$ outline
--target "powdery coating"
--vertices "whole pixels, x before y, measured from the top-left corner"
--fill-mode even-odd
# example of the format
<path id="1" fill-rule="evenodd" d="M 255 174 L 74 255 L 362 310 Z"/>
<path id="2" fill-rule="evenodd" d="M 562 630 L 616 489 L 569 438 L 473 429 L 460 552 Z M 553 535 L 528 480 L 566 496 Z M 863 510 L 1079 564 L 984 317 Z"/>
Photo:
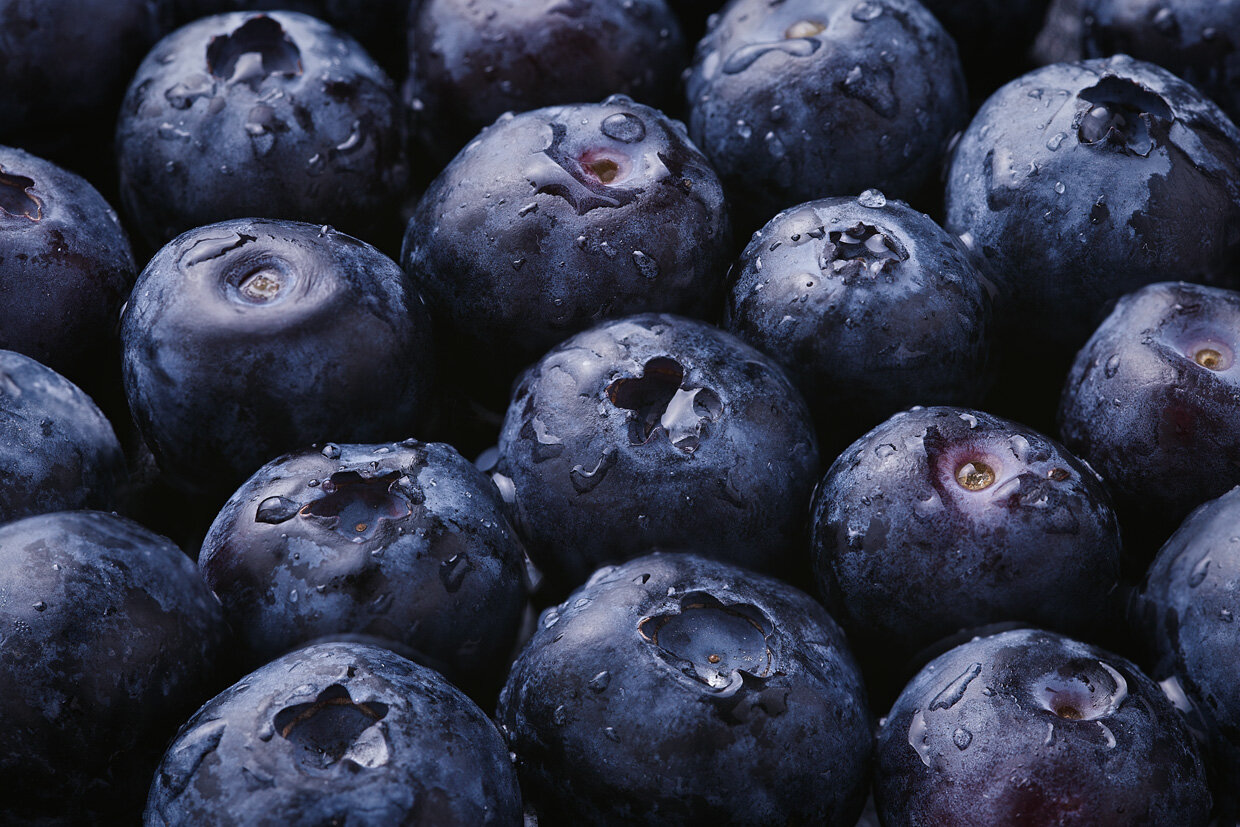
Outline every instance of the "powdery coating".
<path id="1" fill-rule="evenodd" d="M 933 660 L 907 686 L 878 730 L 875 796 L 882 823 L 888 827 L 971 823 L 1117 827 L 1134 824 L 1198 827 L 1209 822 L 1211 798 L 1201 757 L 1182 719 L 1156 685 L 1130 662 L 1097 648 L 1052 633 L 1028 629 L 975 639 Z"/>
<path id="2" fill-rule="evenodd" d="M 483 682 L 499 685 L 526 603 L 524 551 L 503 513 L 503 504 L 491 482 L 447 444 L 408 442 L 382 445 L 326 445 L 287 455 L 264 466 L 232 496 L 209 530 L 198 561 L 205 579 L 223 602 L 227 618 L 251 652 L 253 662 L 262 663 L 319 636 L 350 633 L 365 634 L 406 645 L 462 686 Z"/>
<path id="3" fill-rule="evenodd" d="M 437 673 L 376 646 L 351 643 L 325 643 L 300 649 L 255 671 L 202 707 L 172 741 L 152 782 L 144 822 L 148 825 L 243 825 L 334 824 L 521 825 L 521 794 L 501 736 L 484 712 Z"/>
<path id="4" fill-rule="evenodd" d="M 990 286 L 969 259 L 966 249 L 924 215 L 871 189 L 858 198 L 833 198 L 814 201 L 783 211 L 754 236 L 729 276 L 731 283 L 724 326 L 780 362 L 799 385 L 826 434 L 837 430 L 848 439 L 896 412 L 915 404 L 964 404 L 978 401 L 988 383 L 987 358 L 992 336 Z"/>
<path id="5" fill-rule="evenodd" d="M 805 511 L 818 470 L 817 444 L 804 402 L 776 363 L 734 337 L 704 323 L 674 316 L 647 314 L 609 322 L 568 339 L 531 368 L 518 383 L 499 438 L 499 472 L 512 480 L 515 522 L 533 559 L 561 592 L 581 583 L 600 564 L 628 559 L 654 549 L 693 552 L 762 570 L 780 570 L 792 564 L 800 550 Z"/>
<path id="6" fill-rule="evenodd" d="M 686 55 L 678 21 L 663 0 L 630 0 L 620 3 L 609 0 L 425 0 L 411 6 L 408 31 L 409 69 L 404 94 L 413 114 L 414 130 L 433 155 L 446 160 L 483 128 L 506 112 L 521 112 L 552 105 L 594 102 L 613 94 L 626 94 L 653 106 L 661 106 L 675 95 Z"/>
<path id="7" fill-rule="evenodd" d="M 1135 617 L 1155 658 L 1154 679 L 1171 682 L 1182 692 L 1191 721 L 1203 725 L 1212 742 L 1214 765 L 1223 782 L 1217 787 L 1234 798 L 1240 779 L 1240 688 L 1236 680 L 1235 618 L 1240 611 L 1240 537 L 1240 489 L 1235 489 L 1197 508 L 1162 548 L 1148 573 Z"/>
<path id="8" fill-rule="evenodd" d="M 97 379 L 98 367 L 114 346 L 116 316 L 135 278 L 136 267 L 127 237 L 113 209 L 85 179 L 19 149 L 0 147 L 0 348 L 23 353 L 79 382 Z"/>
<path id="9" fill-rule="evenodd" d="M 1173 525 L 1195 507 L 1240 483 L 1240 367 L 1234 357 L 1240 347 L 1235 334 L 1240 327 L 1240 292 L 1183 283 L 1153 284 L 1121 299 L 1079 354 L 1067 379 L 1059 411 L 1060 430 L 1065 443 L 1100 472 L 1122 502 Z"/>
<path id="10" fill-rule="evenodd" d="M 713 823 L 854 825 L 865 799 L 871 750 L 870 720 L 859 673 L 837 626 L 813 599 L 779 581 L 697 556 L 654 554 L 600 570 L 562 605 L 543 612 L 539 629 L 515 663 L 497 713 L 516 756 L 523 786 L 534 807 L 555 823 L 671 825 Z"/>
<path id="11" fill-rule="evenodd" d="M 125 389 L 138 427 L 162 468 L 187 489 L 230 492 L 258 468 L 279 454 L 331 439 L 360 442 L 407 436 L 429 403 L 433 359 L 428 312 L 397 264 L 364 242 L 329 229 L 291 222 L 254 219 L 225 222 L 190 231 L 164 247 L 143 271 L 121 320 Z"/>
<path id="12" fill-rule="evenodd" d="M 910 653 L 960 629 L 1008 620 L 1033 622 L 1077 635 L 1092 632 L 1120 575 L 1120 534 L 1109 496 L 1094 472 L 1060 445 L 1026 427 L 978 411 L 941 407 L 899 413 L 858 440 L 836 460 L 818 487 L 813 505 L 812 550 L 819 586 L 831 612 L 866 648 Z"/>
<path id="13" fill-rule="evenodd" d="M 705 315 L 717 300 L 731 253 L 731 237 L 721 184 L 704 156 L 689 141 L 682 126 L 653 109 L 616 95 L 603 103 L 548 108 L 501 118 L 466 147 L 428 188 L 408 225 L 402 256 L 404 266 L 451 329 L 481 350 L 484 360 L 503 359 L 523 367 L 569 335 L 606 319 L 650 310 Z"/>
<path id="14" fill-rule="evenodd" d="M 1011 329 L 1010 344 L 1025 350 L 1080 346 L 1097 323 L 1107 301 L 1172 274 L 1194 281 L 1233 284 L 1240 269 L 1240 133 L 1215 104 L 1166 70 L 1124 57 L 1047 66 L 1006 84 L 984 104 L 957 145 L 947 181 L 947 230 L 961 235 L 986 262 L 1002 288 L 1004 325 Z"/>
<path id="15" fill-rule="evenodd" d="M 90 508 L 106 509 L 114 507 L 118 499 L 118 488 L 127 478 L 124 455 L 110 423 L 86 393 L 55 372 L 21 354 L 0 350 L 0 522 L 35 514 Z"/>
<path id="16" fill-rule="evenodd" d="M 188 558 L 170 542 L 125 519 L 99 512 L 63 512 L 26 518 L 0 526 L 0 582 L 4 583 L 0 625 L 4 630 L 4 657 L 0 663 L 0 726 L 6 734 L 0 749 L 0 770 L 7 782 L 0 817 L 5 823 L 41 823 L 39 816 L 65 818 L 76 823 L 135 823 L 142 796 L 170 732 L 208 694 L 227 630 L 218 604 Z"/>
<path id="17" fill-rule="evenodd" d="M 288 12 L 257 14 L 238 12 L 196 20 L 160 41 L 147 56 L 130 86 L 118 122 L 116 141 L 122 198 L 128 215 L 151 246 L 158 246 L 190 228 L 221 220 L 254 216 L 328 223 L 365 236 L 391 217 L 406 186 L 404 115 L 393 83 L 352 38 L 309 16 Z"/>
<path id="18" fill-rule="evenodd" d="M 763 0 L 738 0 L 727 6 L 699 44 L 687 83 L 690 134 L 719 170 L 744 231 L 760 226 L 780 209 L 809 200 L 878 188 L 895 197 L 908 198 L 935 176 L 950 135 L 966 124 L 969 104 L 955 44 L 935 18 L 919 3 L 909 0 L 790 0 L 773 4 Z"/>

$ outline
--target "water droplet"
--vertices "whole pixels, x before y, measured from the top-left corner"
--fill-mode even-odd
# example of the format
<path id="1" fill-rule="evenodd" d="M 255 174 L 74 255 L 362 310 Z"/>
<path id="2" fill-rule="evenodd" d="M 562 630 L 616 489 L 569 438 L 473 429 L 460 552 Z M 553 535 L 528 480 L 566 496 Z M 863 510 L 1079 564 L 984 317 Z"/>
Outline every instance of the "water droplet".
<path id="1" fill-rule="evenodd" d="M 911 721 L 908 733 L 908 741 L 926 767 L 931 767 L 930 750 L 928 743 L 927 725 L 924 714 L 917 709 Z"/>
<path id="2" fill-rule="evenodd" d="M 616 449 L 609 447 L 591 470 L 586 470 L 583 465 L 576 465 L 570 471 L 570 480 L 575 490 L 579 493 L 587 493 L 591 491 L 601 483 L 608 471 L 616 462 L 618 458 L 618 453 Z"/>
<path id="3" fill-rule="evenodd" d="M 1110 356 L 1105 365 L 1104 370 L 1106 378 L 1114 378 L 1120 366 L 1120 356 L 1115 354 Z"/>
<path id="4" fill-rule="evenodd" d="M 564 705 L 558 705 L 553 712 L 552 717 L 552 721 L 555 726 L 562 726 L 566 723 L 567 717 L 566 710 Z"/>
<path id="5" fill-rule="evenodd" d="M 953 734 L 953 742 L 958 749 L 962 751 L 966 749 L 971 743 L 973 737 L 971 732 L 962 728 L 957 728 Z"/>
<path id="6" fill-rule="evenodd" d="M 466 554 L 455 554 L 440 564 L 440 578 L 447 591 L 454 593 L 459 589 L 465 577 L 472 568 L 472 566 Z"/>
<path id="7" fill-rule="evenodd" d="M 1207 557 L 1199 561 L 1192 570 L 1188 579 L 1188 584 L 1190 588 L 1198 588 L 1208 575 L 1208 570 L 1211 563 L 1211 558 Z"/>
<path id="8" fill-rule="evenodd" d="M 1062 195 L 1066 192 L 1066 188 L 1065 184 L 1061 181 L 1057 181 L 1054 185 L 1054 190 L 1057 194 Z"/>
<path id="9" fill-rule="evenodd" d="M 646 130 L 644 123 L 638 116 L 625 112 L 609 115 L 602 123 L 600 129 L 607 136 L 624 143 L 637 143 L 645 138 Z"/>
<path id="10" fill-rule="evenodd" d="M 46 602 L 41 600 L 34 603 L 33 606 L 34 610 L 38 612 L 42 612 L 46 610 L 47 606 Z"/>
<path id="11" fill-rule="evenodd" d="M 883 7 L 880 3 L 869 0 L 865 0 L 855 5 L 851 13 L 852 18 L 859 22 L 869 22 L 881 16 L 883 12 Z"/>
<path id="12" fill-rule="evenodd" d="M 931 711 L 949 709 L 961 700 L 971 682 L 979 676 L 983 666 L 979 663 L 975 663 L 958 676 L 933 699 L 929 707 Z"/>
<path id="13" fill-rule="evenodd" d="M 355 120 L 352 125 L 349 134 L 346 139 L 334 148 L 339 152 L 345 154 L 355 151 L 361 147 L 363 143 L 363 134 L 361 122 Z"/>
<path id="14" fill-rule="evenodd" d="M 595 675 L 588 683 L 589 688 L 596 693 L 602 693 L 608 688 L 611 679 L 611 675 L 609 671 L 604 670 Z"/>
<path id="15" fill-rule="evenodd" d="M 747 69 L 760 58 L 769 53 L 780 52 L 791 57 L 807 57 L 815 53 L 821 45 L 821 41 L 815 38 L 796 38 L 752 44 L 739 48 L 724 61 L 722 68 L 723 74 L 737 74 Z"/>
<path id="16" fill-rule="evenodd" d="M 1057 151 L 1068 137 L 1067 133 L 1062 132 L 1058 132 L 1047 141 L 1046 146 L 1050 151 Z"/>
<path id="17" fill-rule="evenodd" d="M 857 200 L 860 205 L 867 208 L 876 209 L 880 209 L 886 206 L 887 200 L 884 193 L 880 190 L 871 188 L 866 190 L 859 196 Z"/>
<path id="18" fill-rule="evenodd" d="M 287 521 L 296 515 L 301 507 L 298 503 L 281 496 L 273 496 L 265 499 L 258 505 L 255 517 L 256 522 L 268 524 L 279 524 Z"/>
<path id="19" fill-rule="evenodd" d="M 881 459 L 885 459 L 895 454 L 896 450 L 895 446 L 890 444 L 884 444 L 875 448 L 874 451 L 875 455 Z"/>
<path id="20" fill-rule="evenodd" d="M 614 742 L 619 742 L 619 736 L 613 727 L 605 727 L 604 732 L 605 736 L 610 740 Z"/>
<path id="21" fill-rule="evenodd" d="M 321 452 L 322 456 L 328 459 L 337 459 L 341 455 L 341 451 L 338 445 L 331 443 L 327 443 L 323 448 Z"/>
<path id="22" fill-rule="evenodd" d="M 632 259 L 642 276 L 651 280 L 656 279 L 660 272 L 660 269 L 656 261 L 640 250 L 635 250 L 632 254 Z"/>
<path id="23" fill-rule="evenodd" d="M 1232 623 L 1234 619 L 1232 611 L 1227 609 L 1222 609 L 1219 613 L 1219 619 L 1226 623 Z"/>
<path id="24" fill-rule="evenodd" d="M 1104 737 L 1108 749 L 1114 749 L 1117 743 L 1112 731 L 1102 722 L 1098 721 L 1097 723 Z"/>

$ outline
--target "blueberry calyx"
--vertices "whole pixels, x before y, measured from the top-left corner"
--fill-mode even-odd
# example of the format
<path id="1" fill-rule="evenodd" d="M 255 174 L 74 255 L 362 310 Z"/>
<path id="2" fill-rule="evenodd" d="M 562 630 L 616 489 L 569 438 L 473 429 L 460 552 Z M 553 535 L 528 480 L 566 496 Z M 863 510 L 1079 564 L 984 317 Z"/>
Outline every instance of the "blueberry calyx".
<path id="1" fill-rule="evenodd" d="M 613 405 L 635 412 L 630 417 L 630 442 L 634 445 L 648 444 L 655 431 L 661 428 L 675 447 L 691 455 L 699 447 L 706 423 L 718 420 L 722 413 L 722 404 L 717 394 L 707 388 L 683 388 L 685 369 L 673 359 L 663 356 L 647 360 L 641 377 L 623 377 L 615 380 L 607 388 L 606 393 Z"/>
<path id="2" fill-rule="evenodd" d="M 389 757 L 386 740 L 381 731 L 372 736 L 367 731 L 387 715 L 388 705 L 378 701 L 354 702 L 346 688 L 339 684 L 332 684 L 317 695 L 314 701 L 285 707 L 276 714 L 273 724 L 282 737 L 301 749 L 297 757 L 304 766 L 325 770 L 346 758 L 361 767 L 374 768 L 385 764 Z"/>
<path id="3" fill-rule="evenodd" d="M 42 202 L 28 191 L 34 186 L 34 180 L 28 177 L 7 173 L 0 166 L 0 211 L 10 216 L 18 218 L 23 217 L 35 222 L 42 220 Z"/>
<path id="4" fill-rule="evenodd" d="M 230 34 L 216 36 L 209 43 L 206 53 L 207 68 L 210 74 L 220 80 L 230 83 L 245 83 L 255 90 L 268 76 L 279 75 L 294 78 L 302 73 L 300 50 L 277 21 L 265 15 L 259 15 L 248 20 Z"/>
<path id="5" fill-rule="evenodd" d="M 1093 106 L 1080 115 L 1078 135 L 1082 144 L 1111 146 L 1142 157 L 1148 156 L 1155 144 L 1151 129 L 1154 119 L 1166 120 L 1170 118 L 1170 109 L 1163 99 L 1130 80 L 1116 77 L 1105 77 L 1096 85 L 1081 92 L 1079 98 Z"/>
<path id="6" fill-rule="evenodd" d="M 896 263 L 905 261 L 910 257 L 906 249 L 891 235 L 872 225 L 859 223 L 849 228 L 829 233 L 830 245 L 824 245 L 822 268 L 845 278 L 863 274 L 875 276 L 887 271 Z"/>

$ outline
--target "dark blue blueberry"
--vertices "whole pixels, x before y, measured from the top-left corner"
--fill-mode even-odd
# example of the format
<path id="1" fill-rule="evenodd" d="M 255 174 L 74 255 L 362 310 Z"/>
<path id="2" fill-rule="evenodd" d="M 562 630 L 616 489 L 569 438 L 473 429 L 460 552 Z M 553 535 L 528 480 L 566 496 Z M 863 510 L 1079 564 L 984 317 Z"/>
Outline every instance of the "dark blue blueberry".
<path id="1" fill-rule="evenodd" d="M 730 231 L 720 182 L 703 155 L 689 141 L 681 124 L 624 96 L 613 96 L 603 103 L 548 108 L 501 118 L 461 152 L 427 190 L 408 225 L 402 260 L 411 277 L 422 286 L 432 307 L 453 331 L 481 353 L 474 361 L 513 364 L 509 376 L 570 334 L 603 320 L 646 310 L 705 315 L 719 295 L 732 250 Z"/>
<path id="2" fill-rule="evenodd" d="M 1088 57 L 1100 57 L 1121 53 L 1153 62 L 1173 72 L 1214 99 L 1233 120 L 1240 117 L 1240 3 L 1235 0 L 1083 0 L 1080 5 L 1084 55 Z"/>
<path id="3" fill-rule="evenodd" d="M 226 616 L 257 663 L 265 662 L 300 644 L 325 635 L 357 633 L 408 645 L 420 658 L 459 682 L 500 684 L 526 600 L 524 551 L 503 513 L 503 504 L 491 482 L 447 444 L 408 442 L 382 445 L 327 445 L 289 454 L 262 467 L 228 502 L 208 532 L 198 561 L 204 577 L 224 604 Z"/>
<path id="4" fill-rule="evenodd" d="M 957 44 L 971 95 L 976 99 L 991 92 L 1000 84 L 1022 73 L 1031 65 L 1030 49 L 1047 12 L 1049 0 L 921 0 L 922 4 L 933 13 Z"/>
<path id="5" fill-rule="evenodd" d="M 858 653 L 910 653 L 960 629 L 1008 620 L 1032 622 L 1079 635 L 1097 624 L 1120 574 L 1120 530 L 1107 493 L 1093 471 L 1059 444 L 1019 424 L 969 409 L 940 407 L 901 412 L 859 439 L 836 460 L 818 487 L 813 506 L 812 546 L 819 587 L 832 613 L 858 642 Z"/>
<path id="6" fill-rule="evenodd" d="M 420 0 L 411 6 L 409 22 L 409 72 L 405 90 L 418 136 L 434 156 L 447 160 L 499 115 L 554 105 L 598 101 L 611 94 L 626 94 L 655 107 L 672 102 L 678 91 L 678 77 L 686 59 L 679 24 L 664 0 L 630 0 L 619 4 L 610 0 Z"/>
<path id="7" fill-rule="evenodd" d="M 1051 347 L 1079 347 L 1097 323 L 1107 301 L 1172 274 L 1194 281 L 1236 283 L 1240 258 L 1240 133 L 1213 102 L 1162 68 L 1121 56 L 1110 59 L 1048 66 L 1008 83 L 985 103 L 961 139 L 951 164 L 947 192 L 947 229 L 963 236 L 972 249 L 984 258 L 1001 284 L 1006 298 L 1004 321 L 1012 347 L 1035 352 Z"/>
<path id="8" fill-rule="evenodd" d="M 1155 539 L 1160 542 L 1191 509 L 1240 483 L 1240 335 L 1240 293 L 1185 283 L 1154 284 L 1121 299 L 1079 354 L 1067 379 L 1060 406 L 1060 425 L 1063 442 L 1100 472 L 1116 495 L 1118 503 L 1147 522 L 1155 522 L 1163 529 Z"/>
<path id="9" fill-rule="evenodd" d="M 692 552 L 762 570 L 782 570 L 800 560 L 806 507 L 819 469 L 816 440 L 806 406 L 780 366 L 737 338 L 704 323 L 674 316 L 648 314 L 605 323 L 569 339 L 551 351 L 522 377 L 511 401 L 499 440 L 499 479 L 534 561 L 561 592 L 579 584 L 600 564 L 628 559 L 655 549 Z"/>
<path id="10" fill-rule="evenodd" d="M 0 143 L 18 145 L 75 165 L 84 150 L 88 152 L 108 148 L 116 112 L 128 83 L 146 51 L 172 26 L 170 0 L 3 0 L 0 5 L 0 113 Z"/>
<path id="11" fill-rule="evenodd" d="M 285 452 L 330 439 L 373 442 L 409 434 L 428 403 L 432 359 L 428 312 L 397 264 L 367 244 L 333 230 L 292 222 L 251 219 L 219 223 L 188 232 L 162 248 L 142 272 L 122 319 L 124 385 L 138 427 L 162 469 L 187 489 L 227 494 L 269 460 Z"/>
<path id="12" fill-rule="evenodd" d="M 115 508 L 127 476 L 124 454 L 110 423 L 89 396 L 63 377 L 22 354 L 0 350 L 0 522 L 35 514 L 90 508 L 105 510 Z"/>
<path id="13" fill-rule="evenodd" d="M 826 439 L 850 440 L 895 412 L 916 404 L 975 404 L 988 383 L 987 362 L 992 337 L 990 285 L 972 263 L 966 250 L 927 216 L 870 189 L 857 198 L 831 198 L 810 202 L 780 213 L 754 236 L 731 273 L 725 327 L 782 363 L 804 393 Z"/>
<path id="14" fill-rule="evenodd" d="M 220 607 L 188 558 L 170 542 L 121 517 L 97 512 L 63 512 L 26 518 L 0 526 L 0 629 L 4 637 L 0 664 L 0 730 L 0 773 L 5 791 L 0 801 L 0 822 L 7 824 L 133 824 L 140 813 L 145 790 L 167 740 L 181 720 L 212 691 L 226 629 Z"/>
<path id="15" fill-rule="evenodd" d="M 85 179 L 19 149 L 0 147 L 0 348 L 21 352 L 80 383 L 96 383 L 101 366 L 114 360 L 116 316 L 133 283 L 137 270 L 126 234 L 112 208 Z"/>
<path id="16" fill-rule="evenodd" d="M 516 757 L 524 791 L 539 814 L 557 824 L 722 824 L 753 825 L 793 824 L 854 825 L 865 801 L 872 744 L 871 724 L 860 676 L 837 625 L 810 597 L 779 581 L 697 556 L 654 554 L 600 570 L 562 605 L 544 611 L 537 632 L 517 659 L 500 700 L 498 715 Z"/>
<path id="17" fill-rule="evenodd" d="M 521 825 L 521 794 L 502 737 L 482 710 L 438 674 L 380 647 L 353 643 L 328 643 L 297 650 L 255 671 L 204 705 L 182 728 L 168 749 L 151 785 L 144 824 L 245 827 L 264 825 L 503 825 Z"/>
<path id="18" fill-rule="evenodd" d="M 968 116 L 967 94 L 955 43 L 933 16 L 916 0 L 784 0 L 733 0 L 699 44 L 687 88 L 690 109 L 689 132 L 717 168 L 727 188 L 742 231 L 757 229 L 779 210 L 815 198 L 855 193 L 874 186 L 902 199 L 912 197 L 937 174 L 944 149 L 952 133 L 964 127 Z"/>
<path id="19" fill-rule="evenodd" d="M 1202 760 L 1182 718 L 1153 681 L 1126 660 L 1094 647 L 1045 631 L 1023 629 L 975 639 L 933 660 L 905 689 L 878 731 L 875 793 L 879 814 L 885 827 L 955 824 L 1107 827 L 1140 824 L 1155 827 L 1201 827 L 1209 821 L 1211 801 Z"/>
<path id="20" fill-rule="evenodd" d="M 1240 607 L 1240 487 L 1197 508 L 1162 548 L 1148 573 L 1134 619 L 1145 634 L 1154 665 L 1151 673 L 1203 728 L 1211 738 L 1218 789 L 1235 809 L 1240 788 L 1240 685 L 1238 681 L 1235 619 Z"/>
<path id="21" fill-rule="evenodd" d="M 201 19 L 172 33 L 153 48 L 134 77 L 120 115 L 116 138 L 122 197 L 128 216 L 149 244 L 156 247 L 188 229 L 216 221 L 253 216 L 332 224 L 354 233 L 373 236 L 394 220 L 406 183 L 404 115 L 393 83 L 353 39 L 316 19 L 289 11 L 260 14 L 237 12 Z"/>

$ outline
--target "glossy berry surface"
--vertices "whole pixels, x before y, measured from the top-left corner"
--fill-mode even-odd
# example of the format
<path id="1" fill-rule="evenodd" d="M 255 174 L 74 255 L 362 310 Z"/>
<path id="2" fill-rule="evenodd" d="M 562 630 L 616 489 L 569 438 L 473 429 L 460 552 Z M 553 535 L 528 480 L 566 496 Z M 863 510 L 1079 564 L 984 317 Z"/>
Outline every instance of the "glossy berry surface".
<path id="1" fill-rule="evenodd" d="M 521 368 L 569 335 L 604 320 L 647 310 L 705 315 L 718 297 L 732 251 L 730 230 L 720 182 L 704 156 L 689 142 L 682 125 L 648 107 L 618 95 L 603 103 L 552 107 L 498 119 L 452 161 L 427 190 L 407 226 L 402 264 L 449 327 L 481 353 L 481 362 L 501 358 Z"/>
<path id="2" fill-rule="evenodd" d="M 170 732 L 209 692 L 226 632 L 220 606 L 196 572 L 191 561 L 168 541 L 123 518 L 101 512 L 60 512 L 9 522 L 0 527 L 0 578 L 5 594 L 0 607 L 0 628 L 4 629 L 4 655 L 0 662 L 0 725 L 6 734 L 0 749 L 0 767 L 7 791 L 0 805 L 0 821 L 7 823 L 136 823 L 144 791 Z"/>
<path id="3" fill-rule="evenodd" d="M 947 183 L 947 229 L 958 234 L 987 262 L 1004 292 L 1006 306 L 1003 317 L 1012 347 L 1030 352 L 1053 346 L 1078 348 L 1100 320 L 1107 301 L 1173 274 L 1192 281 L 1234 285 L 1240 252 L 1240 133 L 1213 102 L 1163 68 L 1122 57 L 1043 67 L 1005 85 L 982 106 L 954 152 Z"/>
<path id="4" fill-rule="evenodd" d="M 534 636 L 515 663 L 497 713 L 517 758 L 524 790 L 537 810 L 556 823 L 697 824 L 711 822 L 735 824 L 809 823 L 853 826 L 864 802 L 871 747 L 870 721 L 858 672 L 839 629 L 812 598 L 778 581 L 697 556 L 654 554 L 600 570 L 560 607 L 547 609 Z"/>
<path id="5" fill-rule="evenodd" d="M 1173 526 L 1195 507 L 1240 483 L 1240 366 L 1236 362 L 1240 324 L 1240 293 L 1182 282 L 1154 284 L 1121 299 L 1076 358 L 1061 399 L 1060 426 L 1064 442 L 1093 465 L 1106 479 L 1121 502 Z"/>
<path id="6" fill-rule="evenodd" d="M 1235 616 L 1240 610 L 1240 541 L 1235 540 L 1240 522 L 1240 489 L 1234 489 L 1196 509 L 1163 547 L 1148 572 L 1134 620 L 1140 624 L 1154 661 L 1152 677 L 1171 684 L 1171 695 L 1186 700 L 1191 720 L 1204 722 L 1212 744 L 1219 791 L 1231 797 L 1233 809 L 1240 776 L 1240 693 L 1236 682 Z"/>
<path id="7" fill-rule="evenodd" d="M 213 222 L 255 216 L 333 224 L 353 233 L 372 234 L 392 217 L 406 184 L 404 119 L 394 84 L 354 40 L 315 18 L 291 12 L 260 14 L 239 12 L 203 18 L 177 30 L 153 47 L 132 81 L 119 117 L 116 141 L 122 196 L 127 215 L 151 247 L 161 245 L 186 230 Z"/>
<path id="8" fill-rule="evenodd" d="M 923 214 L 870 189 L 857 198 L 820 199 L 781 212 L 753 237 L 731 272 L 725 327 L 779 361 L 796 381 L 825 433 L 839 429 L 849 439 L 898 411 L 916 404 L 961 404 L 979 401 L 986 384 L 992 315 L 990 287 L 961 245 Z"/>
<path id="9" fill-rule="evenodd" d="M 637 556 L 653 549 L 689 551 L 762 570 L 779 570 L 796 559 L 806 506 L 819 467 L 816 441 L 804 402 L 777 364 L 734 337 L 702 322 L 668 315 L 645 314 L 603 324 L 570 338 L 549 352 L 520 379 L 507 412 L 499 442 L 499 472 L 530 555 L 551 581 L 566 589 L 579 584 L 599 565 Z"/>
<path id="10" fill-rule="evenodd" d="M 330 444 L 287 455 L 264 466 L 231 497 L 207 534 L 198 563 L 207 582 L 223 602 L 227 618 L 258 664 L 323 635 L 358 633 L 401 643 L 459 683 L 489 678 L 497 684 L 505 669 L 495 666 L 509 655 L 525 603 L 524 554 L 491 482 L 447 444 L 408 442 L 377 445 Z"/>
<path id="11" fill-rule="evenodd" d="M 870 651 L 910 653 L 962 628 L 1009 620 L 1039 623 L 1070 633 L 1092 632 L 1119 577 L 1120 535 L 1108 493 L 1092 470 L 1057 443 L 1017 423 L 968 409 L 940 407 L 900 412 L 859 439 L 835 461 L 817 488 L 813 507 L 812 550 L 819 587 L 834 616 Z"/>
<path id="12" fill-rule="evenodd" d="M 330 642 L 300 649 L 255 671 L 204 705 L 171 742 L 152 784 L 144 821 L 146 825 L 429 824 L 511 825 L 521 823 L 521 798 L 513 769 L 498 730 L 480 709 L 438 674 L 377 646 Z"/>
<path id="13" fill-rule="evenodd" d="M 739 229 L 746 232 L 759 227 L 780 209 L 815 198 L 858 193 L 873 186 L 899 198 L 909 198 L 933 177 L 951 133 L 965 126 L 969 106 L 955 43 L 923 6 L 913 0 L 858 2 L 854 0 L 787 0 L 773 5 L 763 0 L 739 0 L 728 5 L 700 43 L 687 84 L 690 135 L 717 167 L 736 209 Z"/>
<path id="14" fill-rule="evenodd" d="M 0 350 L 0 522 L 35 514 L 78 509 L 110 509 L 116 506 L 127 475 L 124 454 L 110 423 L 87 394 L 60 375 L 22 354 Z"/>
<path id="15" fill-rule="evenodd" d="M 397 264 L 366 243 L 327 228 L 291 222 L 254 219 L 219 223 L 188 232 L 164 247 L 144 269 L 122 319 L 123 366 L 126 392 L 137 424 L 163 470 L 187 489 L 228 493 L 266 462 L 285 452 L 330 439 L 372 441 L 411 433 L 429 400 L 432 361 L 429 316 Z"/>
<path id="16" fill-rule="evenodd" d="M 418 135 L 433 155 L 447 160 L 479 131 L 507 111 L 520 112 L 558 104 L 593 103 L 613 94 L 624 94 L 655 107 L 673 100 L 685 50 L 677 20 L 664 0 L 631 0 L 622 4 L 604 0 L 420 0 L 410 8 L 408 79 L 404 90 Z"/>
<path id="17" fill-rule="evenodd" d="M 1206 825 L 1211 801 L 1201 757 L 1182 719 L 1157 685 L 1126 660 L 1095 647 L 1047 632 L 1027 628 L 975 639 L 935 659 L 906 687 L 878 732 L 875 792 L 879 815 L 885 826 L 976 823 L 1038 825 Z"/>
<path id="18" fill-rule="evenodd" d="M 134 282 L 137 270 L 127 237 L 115 212 L 88 181 L 71 172 L 17 148 L 0 147 L 0 348 L 21 352 L 80 382 L 95 378 L 100 368 L 114 358 L 116 315 Z"/>

